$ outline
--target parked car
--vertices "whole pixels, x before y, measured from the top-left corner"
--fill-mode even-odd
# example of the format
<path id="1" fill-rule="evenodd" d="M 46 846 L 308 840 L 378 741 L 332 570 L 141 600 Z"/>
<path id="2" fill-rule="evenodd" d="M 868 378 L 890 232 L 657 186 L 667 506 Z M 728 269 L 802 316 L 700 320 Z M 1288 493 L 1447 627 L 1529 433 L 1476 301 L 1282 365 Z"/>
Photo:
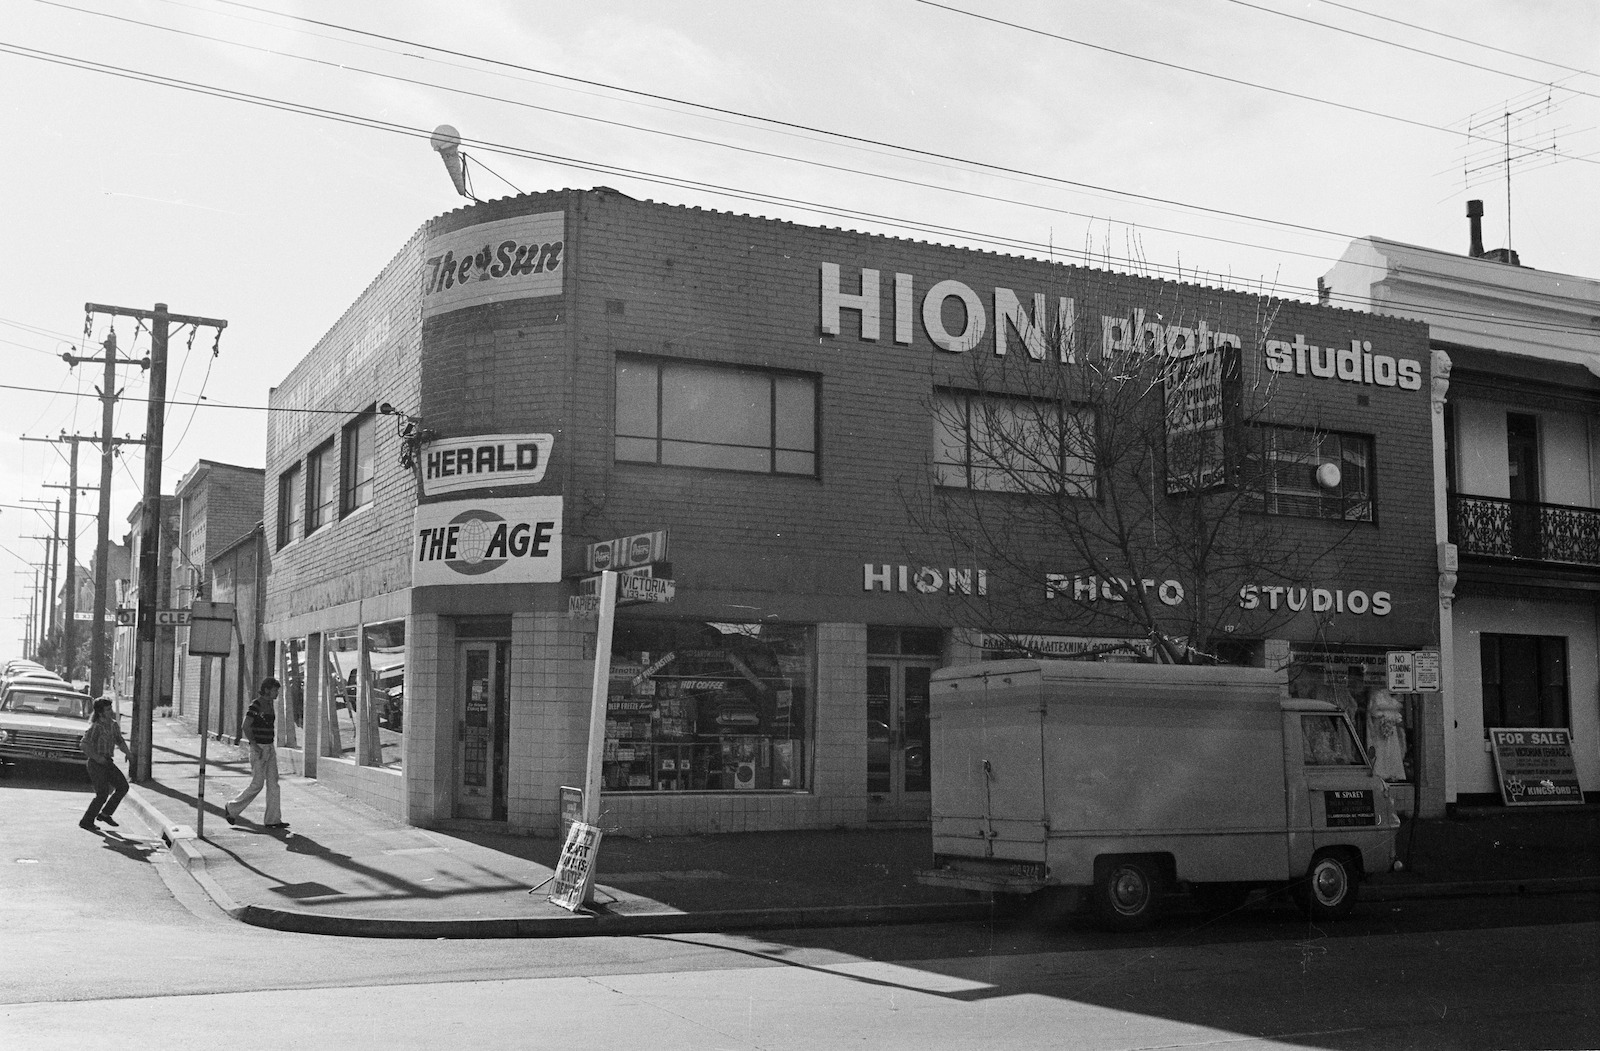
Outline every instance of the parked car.
<path id="1" fill-rule="evenodd" d="M 0 683 L 0 700 L 13 689 L 31 686 L 63 687 L 73 692 L 81 693 L 86 692 L 75 688 L 53 673 L 45 671 L 32 671 L 7 678 Z"/>
<path id="2" fill-rule="evenodd" d="M 89 727 L 92 710 L 92 698 L 63 683 L 51 683 L 12 684 L 0 702 L 0 770 L 19 759 L 79 765 L 86 763 L 80 740 Z"/>

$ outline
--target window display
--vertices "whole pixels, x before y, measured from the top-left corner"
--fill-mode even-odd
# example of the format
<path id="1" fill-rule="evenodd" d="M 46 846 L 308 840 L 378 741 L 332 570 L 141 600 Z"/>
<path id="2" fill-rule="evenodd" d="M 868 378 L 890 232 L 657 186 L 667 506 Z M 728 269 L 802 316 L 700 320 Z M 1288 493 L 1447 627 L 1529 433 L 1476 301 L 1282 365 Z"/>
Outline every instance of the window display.
<path id="1" fill-rule="evenodd" d="M 1314 650 L 1291 647 L 1294 662 L 1289 669 L 1289 696 L 1333 702 L 1347 713 L 1361 743 L 1375 763 L 1376 772 L 1390 782 L 1407 783 L 1412 780 L 1415 760 L 1414 712 L 1386 690 L 1386 661 L 1382 648 L 1353 646 L 1336 649 Z"/>
<path id="2" fill-rule="evenodd" d="M 602 773 L 605 791 L 708 791 L 801 790 L 807 788 L 806 753 L 813 659 L 810 630 L 803 627 L 729 623 L 634 621 L 619 616 L 613 643 Z"/>

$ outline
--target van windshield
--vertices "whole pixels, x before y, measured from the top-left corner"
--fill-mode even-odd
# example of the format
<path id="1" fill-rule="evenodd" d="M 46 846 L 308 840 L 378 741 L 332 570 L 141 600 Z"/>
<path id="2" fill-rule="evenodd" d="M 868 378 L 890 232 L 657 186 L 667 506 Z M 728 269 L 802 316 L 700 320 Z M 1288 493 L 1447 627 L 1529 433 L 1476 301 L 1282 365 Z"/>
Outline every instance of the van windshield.
<path id="1" fill-rule="evenodd" d="M 1304 762 L 1308 765 L 1329 766 L 1366 766 L 1367 760 L 1345 720 L 1338 715 L 1304 714 L 1301 721 Z"/>

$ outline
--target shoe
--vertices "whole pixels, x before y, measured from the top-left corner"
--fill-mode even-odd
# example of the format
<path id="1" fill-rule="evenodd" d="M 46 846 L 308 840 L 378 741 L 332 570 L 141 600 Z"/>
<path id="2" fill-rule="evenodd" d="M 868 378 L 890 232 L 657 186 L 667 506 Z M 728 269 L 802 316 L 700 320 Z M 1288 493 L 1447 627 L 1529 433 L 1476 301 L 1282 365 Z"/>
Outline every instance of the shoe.
<path id="1" fill-rule="evenodd" d="M 118 827 L 119 823 L 111 816 L 107 814 L 101 814 L 96 816 L 95 820 L 104 823 L 113 827 Z"/>
<path id="2" fill-rule="evenodd" d="M 233 814 L 229 808 L 225 806 L 224 813 L 227 821 L 230 826 L 237 827 L 240 819 L 237 815 Z"/>
<path id="3" fill-rule="evenodd" d="M 280 821 L 280 822 L 267 823 L 264 827 L 275 829 L 286 829 L 290 827 L 288 822 L 284 822 Z"/>
<path id="4" fill-rule="evenodd" d="M 91 831 L 96 832 L 100 831 L 92 819 L 82 819 L 78 824 L 80 828 Z"/>

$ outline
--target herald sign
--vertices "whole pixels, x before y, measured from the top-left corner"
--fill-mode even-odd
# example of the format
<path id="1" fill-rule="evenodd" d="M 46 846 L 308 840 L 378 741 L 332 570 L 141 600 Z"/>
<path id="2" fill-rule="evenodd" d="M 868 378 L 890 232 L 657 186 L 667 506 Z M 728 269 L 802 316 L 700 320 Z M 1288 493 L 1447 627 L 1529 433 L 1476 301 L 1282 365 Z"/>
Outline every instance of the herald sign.
<path id="1" fill-rule="evenodd" d="M 413 582 L 415 586 L 484 583 L 529 583 L 552 582 L 561 580 L 562 496 L 543 496 L 492 500 L 464 500 L 418 506 L 412 538 Z"/>

